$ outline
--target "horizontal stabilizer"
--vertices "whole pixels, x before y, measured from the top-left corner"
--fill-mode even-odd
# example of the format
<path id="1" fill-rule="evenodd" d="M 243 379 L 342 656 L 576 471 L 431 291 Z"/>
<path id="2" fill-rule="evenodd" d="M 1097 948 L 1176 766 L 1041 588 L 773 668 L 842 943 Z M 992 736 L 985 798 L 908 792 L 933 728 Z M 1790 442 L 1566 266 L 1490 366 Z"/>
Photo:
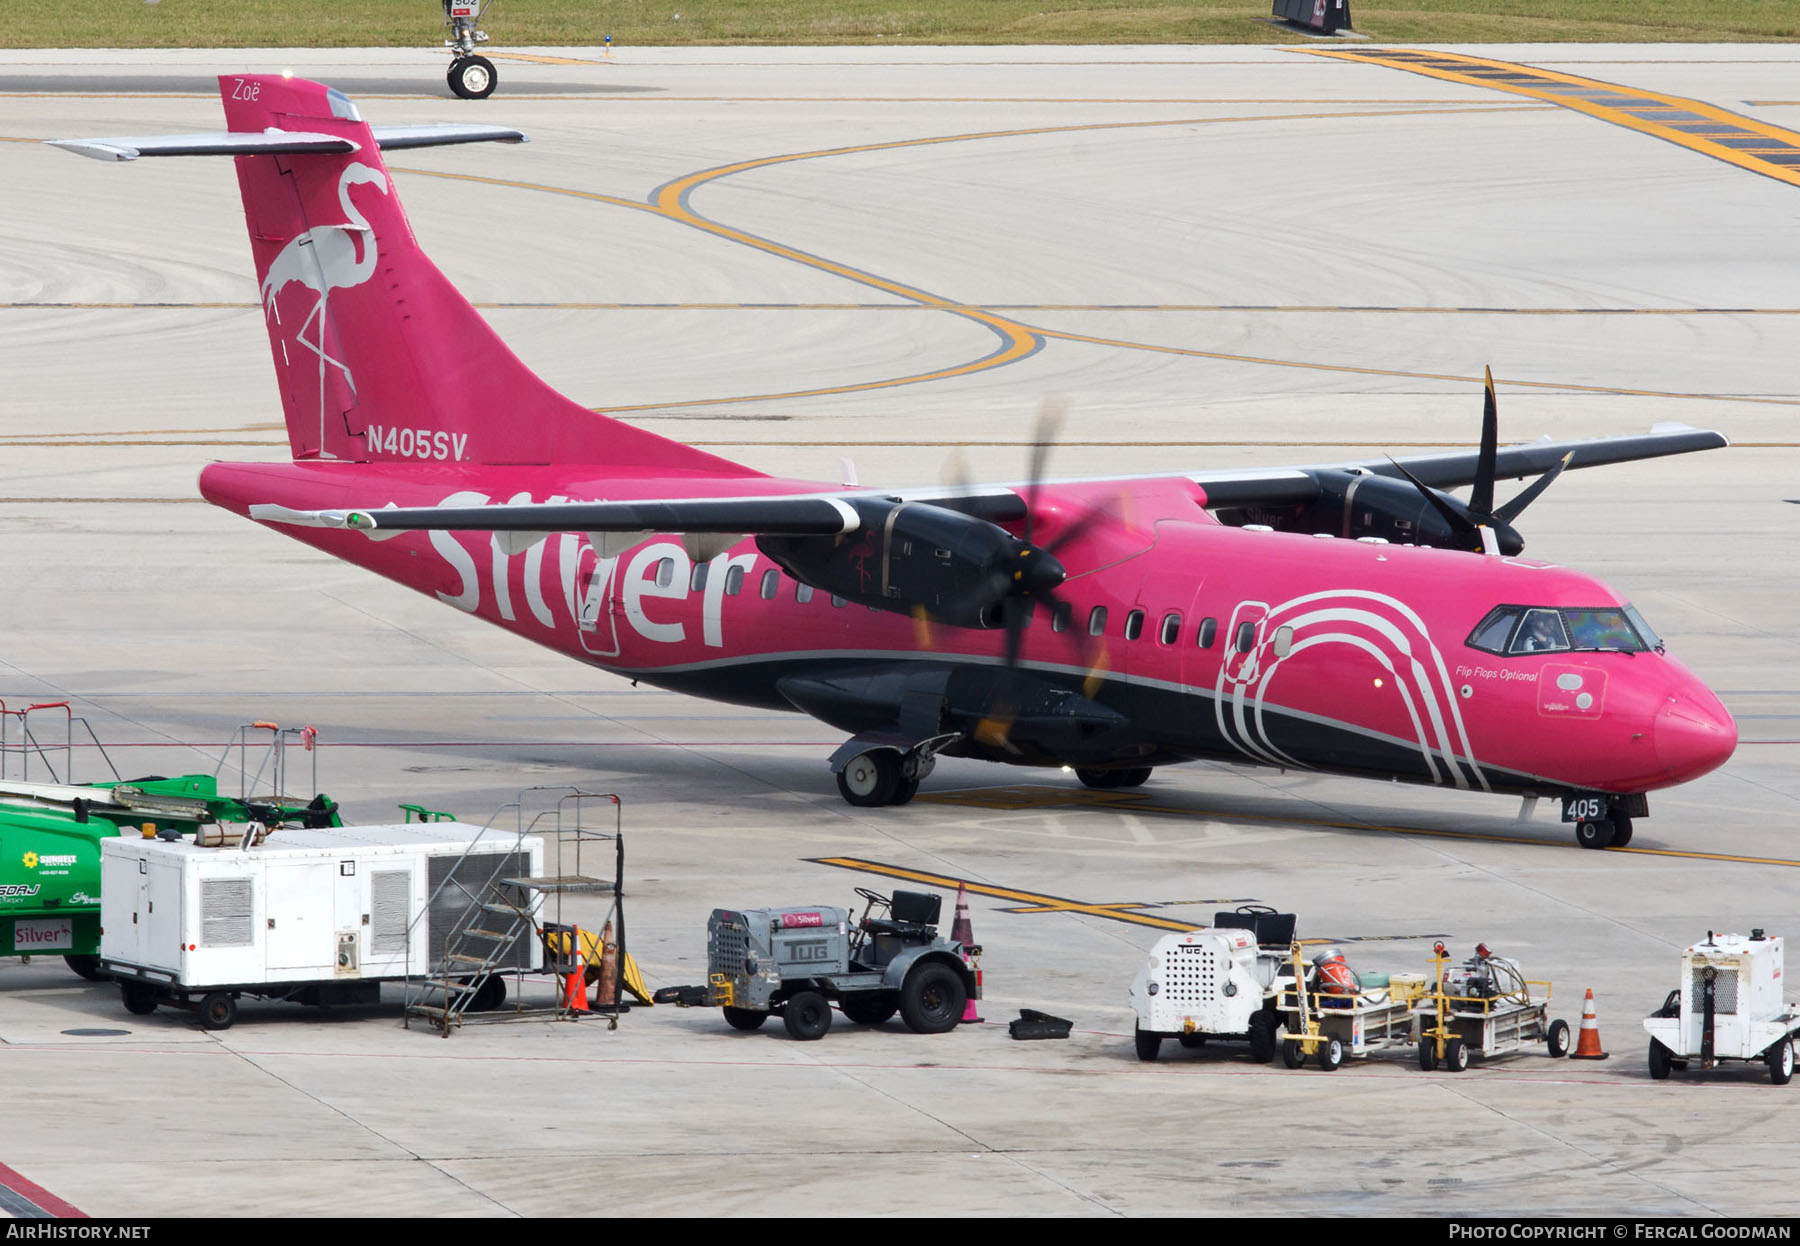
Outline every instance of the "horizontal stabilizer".
<path id="1" fill-rule="evenodd" d="M 359 144 L 342 137 L 319 133 L 286 131 L 272 128 L 258 133 L 224 132 L 81 139 L 49 140 L 49 144 L 94 159 L 106 161 L 131 161 L 143 156 L 194 156 L 199 155 L 242 156 L 262 154 L 344 154 L 359 151 Z"/>
<path id="2" fill-rule="evenodd" d="M 128 161 L 143 157 L 168 156 L 235 156 L 291 154 L 349 154 L 360 150 L 356 142 L 339 136 L 271 128 L 258 133 L 222 132 L 81 139 L 49 140 L 50 145 L 102 161 Z M 372 136 L 381 149 L 399 150 L 490 141 L 512 143 L 529 141 L 520 130 L 486 125 L 428 124 L 422 125 L 371 127 Z"/>

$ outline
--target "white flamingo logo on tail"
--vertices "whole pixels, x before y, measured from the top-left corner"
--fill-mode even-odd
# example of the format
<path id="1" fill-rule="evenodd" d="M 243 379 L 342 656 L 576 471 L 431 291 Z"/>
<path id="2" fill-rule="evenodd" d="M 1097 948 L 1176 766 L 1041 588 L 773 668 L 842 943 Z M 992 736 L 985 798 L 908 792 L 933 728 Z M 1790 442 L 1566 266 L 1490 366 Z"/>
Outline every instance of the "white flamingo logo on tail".
<path id="1" fill-rule="evenodd" d="M 270 264 L 260 290 L 265 311 L 281 323 L 275 300 L 288 284 L 297 282 L 316 293 L 319 299 L 295 335 L 295 341 L 315 354 L 319 359 L 320 455 L 325 458 L 325 370 L 327 363 L 341 369 L 353 396 L 357 387 L 348 364 L 329 355 L 324 344 L 330 290 L 359 286 L 373 275 L 377 262 L 377 244 L 372 228 L 351 201 L 350 188 L 357 184 L 372 184 L 388 195 L 388 183 L 382 172 L 357 162 L 346 167 L 339 180 L 338 195 L 346 224 L 313 227 L 289 241 Z M 316 322 L 315 340 L 306 339 L 306 330 Z"/>

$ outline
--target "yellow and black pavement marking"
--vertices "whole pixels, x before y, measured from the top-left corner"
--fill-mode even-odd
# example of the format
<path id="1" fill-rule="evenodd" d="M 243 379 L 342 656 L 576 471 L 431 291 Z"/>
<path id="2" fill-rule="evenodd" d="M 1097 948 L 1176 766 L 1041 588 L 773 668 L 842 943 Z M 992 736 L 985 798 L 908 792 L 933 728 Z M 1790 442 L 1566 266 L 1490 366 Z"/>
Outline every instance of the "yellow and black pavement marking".
<path id="1" fill-rule="evenodd" d="M 1552 103 L 1661 139 L 1776 180 L 1800 186 L 1800 133 L 1770 124 L 1696 100 L 1520 64 L 1453 53 L 1411 49 L 1301 49 L 1308 54 L 1385 66 L 1461 84 L 1484 87 Z"/>
<path id="2" fill-rule="evenodd" d="M 965 887 L 971 893 L 1015 902 L 1019 906 L 1004 911 L 1019 913 L 1074 913 L 1167 930 L 1184 931 L 1195 928 L 1195 923 L 1153 916 L 1141 911 L 1154 905 L 1149 902 L 1094 903 L 976 882 L 884 863 L 848 857 L 808 858 L 813 863 L 878 875 L 905 881 L 947 889 Z M 1219 900 L 1211 903 L 1246 903 L 1250 900 Z"/>
<path id="3" fill-rule="evenodd" d="M 1096 903 L 988 884 L 876 861 L 850 857 L 806 858 L 810 862 L 945 889 L 966 888 L 969 893 L 1018 902 L 1015 906 L 1000 911 L 1017 914 L 1073 913 L 1173 931 L 1189 931 L 1207 922 L 1173 920 L 1154 916 L 1140 910 L 1186 906 L 1218 907 L 1258 904 L 1256 897 L 1241 897 L 1162 901 Z M 1450 938 L 1444 933 L 1357 935 L 1298 939 L 1303 944 L 1401 941 Z"/>
<path id="4" fill-rule="evenodd" d="M 1129 790 L 1079 789 L 1050 785 L 1018 785 L 917 795 L 915 800 L 999 811 L 1045 810 L 1110 807 L 1133 813 L 1240 823 L 1275 824 L 1301 830 L 1308 827 L 1509 844 L 1514 846 L 1588 851 L 1569 839 L 1563 843 L 1525 837 L 1386 824 L 1348 819 L 1309 818 L 1295 815 L 1271 816 L 1158 803 L 1150 792 Z M 1608 847 L 1603 852 L 1793 868 L 1800 868 L 1800 860 L 1646 847 Z"/>

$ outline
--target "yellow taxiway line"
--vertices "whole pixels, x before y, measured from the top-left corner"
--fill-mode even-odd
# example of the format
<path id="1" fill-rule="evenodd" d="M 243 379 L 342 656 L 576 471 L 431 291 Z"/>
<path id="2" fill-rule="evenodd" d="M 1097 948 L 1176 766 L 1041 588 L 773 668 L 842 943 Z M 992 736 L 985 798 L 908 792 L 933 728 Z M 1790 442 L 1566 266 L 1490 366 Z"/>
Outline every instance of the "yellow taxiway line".
<path id="1" fill-rule="evenodd" d="M 1700 101 L 1531 66 L 1454 53 L 1414 49 L 1307 49 L 1299 49 L 1306 54 L 1383 66 L 1466 85 L 1483 87 L 1562 106 L 1678 145 L 1747 170 L 1793 185 L 1800 185 L 1800 134 Z"/>

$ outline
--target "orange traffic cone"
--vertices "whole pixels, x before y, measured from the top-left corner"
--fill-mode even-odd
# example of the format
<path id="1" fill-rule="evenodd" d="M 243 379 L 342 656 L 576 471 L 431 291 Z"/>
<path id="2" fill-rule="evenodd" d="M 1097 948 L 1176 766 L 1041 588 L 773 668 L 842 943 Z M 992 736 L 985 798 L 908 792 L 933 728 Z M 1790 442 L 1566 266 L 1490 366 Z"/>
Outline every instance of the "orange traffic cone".
<path id="1" fill-rule="evenodd" d="M 1609 1054 L 1602 1049 L 1597 1026 L 1593 992 L 1590 987 L 1587 991 L 1577 1049 L 1570 1055 L 1571 1059 L 1607 1059 Z"/>
<path id="2" fill-rule="evenodd" d="M 952 940 L 961 944 L 965 961 L 972 969 L 975 979 L 975 990 L 968 995 L 961 1023 L 983 1022 L 984 1018 L 979 1013 L 977 1002 L 982 992 L 981 971 L 978 964 L 979 947 L 974 944 L 965 883 L 960 883 L 954 914 L 951 935 Z"/>
<path id="3" fill-rule="evenodd" d="M 572 927 L 563 937 L 568 940 L 567 948 L 570 954 L 573 968 L 563 978 L 563 1007 L 571 1011 L 584 1012 L 589 1010 L 586 995 L 586 965 L 582 954 L 581 933 L 578 927 Z"/>

